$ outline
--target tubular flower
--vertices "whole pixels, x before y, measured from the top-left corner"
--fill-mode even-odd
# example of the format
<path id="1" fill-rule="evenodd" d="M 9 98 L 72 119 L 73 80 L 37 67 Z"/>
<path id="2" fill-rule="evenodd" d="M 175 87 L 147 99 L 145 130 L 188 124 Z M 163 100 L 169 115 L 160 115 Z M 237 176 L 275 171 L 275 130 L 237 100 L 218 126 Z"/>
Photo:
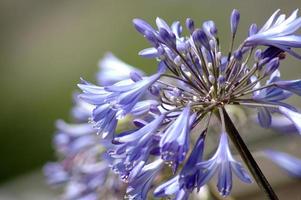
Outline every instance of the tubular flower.
<path id="1" fill-rule="evenodd" d="M 222 133 L 221 136 L 218 148 L 215 154 L 208 161 L 204 161 L 197 164 L 201 171 L 199 174 L 198 187 L 202 186 L 212 178 L 214 174 L 218 172 L 218 181 L 217 186 L 219 191 L 222 196 L 227 196 L 230 194 L 232 187 L 232 170 L 240 180 L 246 183 L 252 183 L 251 179 L 247 173 L 239 162 L 235 161 L 230 151 L 230 150 L 226 133 Z"/>
<path id="2" fill-rule="evenodd" d="M 198 185 L 200 175 L 200 171 L 197 167 L 197 164 L 202 161 L 203 157 L 204 146 L 205 138 L 205 132 L 202 133 L 198 139 L 191 153 L 191 155 L 186 162 L 183 167 L 181 171 L 178 175 L 166 182 L 159 186 L 155 189 L 154 194 L 157 197 L 165 197 L 174 195 L 176 198 L 174 199 L 188 199 L 189 196 L 192 191 L 196 188 L 199 190 L 202 185 Z"/>
<path id="3" fill-rule="evenodd" d="M 269 159 L 286 171 L 292 176 L 295 177 L 301 177 L 301 160 L 297 158 L 286 153 L 281 152 L 269 149 L 264 151 L 264 155 Z"/>
<path id="4" fill-rule="evenodd" d="M 279 15 L 280 9 L 278 9 L 269 19 L 264 25 L 258 32 L 251 35 L 245 40 L 245 46 L 255 46 L 259 45 L 272 46 L 276 47 L 300 59 L 301 56 L 291 49 L 294 48 L 301 48 L 301 35 L 293 35 L 301 26 L 301 17 L 298 17 L 298 9 L 293 12 L 287 19 L 284 14 Z"/>
<path id="5" fill-rule="evenodd" d="M 293 106 L 284 102 L 294 94 L 301 95 L 300 80 L 282 80 L 280 76 L 281 65 L 284 61 L 286 52 L 300 59 L 300 56 L 293 50 L 300 47 L 300 36 L 294 35 L 300 27 L 301 20 L 296 11 L 286 19 L 284 15 L 278 15 L 279 11 L 275 12 L 262 28 L 254 24 L 250 26 L 248 37 L 236 48 L 234 44 L 241 16 L 235 9 L 230 18 L 232 38 L 229 50 L 225 56 L 220 46 L 217 28 L 212 20 L 206 21 L 200 27 L 196 27 L 194 21 L 188 17 L 185 24 L 189 34 L 183 37 L 183 28 L 178 20 L 170 25 L 161 18 L 156 18 L 156 28 L 141 19 L 134 19 L 133 23 L 138 32 L 144 36 L 151 46 L 139 52 L 142 57 L 155 58 L 158 62 L 158 69 L 155 74 L 147 76 L 133 68 L 122 70 L 125 80 L 118 77 L 112 78 L 112 85 L 95 85 L 83 80 L 77 86 L 82 90 L 79 99 L 89 105 L 89 119 L 94 129 L 103 137 L 93 136 L 96 142 L 85 146 L 104 145 L 108 152 L 106 157 L 112 170 L 120 176 L 121 180 L 127 183 L 126 197 L 130 199 L 146 199 L 153 185 L 157 185 L 162 180 L 168 179 L 153 191 L 156 197 L 171 197 L 177 199 L 187 199 L 196 188 L 197 192 L 217 173 L 217 188 L 222 196 L 230 195 L 232 187 L 232 176 L 233 172 L 242 182 L 251 183 L 251 178 L 241 163 L 235 160 L 230 151 L 229 137 L 257 182 L 262 186 L 269 184 L 257 178 L 263 175 L 234 125 L 230 110 L 253 109 L 259 123 L 264 128 L 275 128 L 275 120 L 285 118 L 288 125 L 301 133 L 301 113 Z M 220 139 L 216 152 L 211 156 L 206 155 L 206 138 L 219 135 Z M 124 64 L 111 55 L 105 57 L 104 63 L 117 67 L 124 68 Z M 67 178 L 61 168 L 53 166 L 59 170 L 54 179 L 60 182 Z M 63 151 L 69 150 L 69 143 L 72 139 L 62 137 Z M 126 119 L 127 129 L 120 131 L 116 130 Z M 81 113 L 76 116 L 84 116 L 81 110 L 75 109 Z M 271 187 L 264 187 L 271 194 Z M 171 173 L 164 173 L 166 169 L 171 169 Z M 278 125 L 277 130 L 283 128 Z"/>
<path id="6" fill-rule="evenodd" d="M 162 157 L 163 161 L 164 160 L 172 166 L 174 171 L 178 168 L 178 164 L 183 162 L 189 149 L 189 135 L 190 129 L 189 127 L 190 107 L 186 107 L 174 122 L 164 131 L 164 135 L 162 136 L 160 140 L 160 144 L 159 144 Z"/>
<path id="7" fill-rule="evenodd" d="M 142 200 L 147 199 L 147 195 L 150 188 L 153 180 L 162 167 L 163 165 L 163 161 L 159 159 L 143 167 L 137 174 L 135 179 L 129 183 L 129 185 L 127 189 L 127 198 L 132 199 L 138 200 Z"/>
<path id="8" fill-rule="evenodd" d="M 145 74 L 140 70 L 123 62 L 113 54 L 109 52 L 104 55 L 104 57 L 99 61 L 98 65 L 100 70 L 97 74 L 97 80 L 99 84 L 104 86 L 109 85 L 111 85 L 117 82 L 130 78 L 130 73 L 133 72 L 137 73 L 141 76 Z"/>

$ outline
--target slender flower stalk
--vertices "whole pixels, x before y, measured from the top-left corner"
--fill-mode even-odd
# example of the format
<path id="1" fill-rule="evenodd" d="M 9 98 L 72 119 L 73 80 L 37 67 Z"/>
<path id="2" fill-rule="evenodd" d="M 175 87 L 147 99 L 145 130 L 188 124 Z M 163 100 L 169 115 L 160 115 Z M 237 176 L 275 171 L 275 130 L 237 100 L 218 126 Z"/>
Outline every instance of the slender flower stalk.
<path id="1" fill-rule="evenodd" d="M 280 74 L 281 65 L 287 53 L 297 58 L 301 58 L 295 49 L 301 48 L 301 36 L 297 34 L 301 26 L 301 18 L 297 16 L 298 9 L 287 18 L 276 11 L 262 27 L 251 24 L 248 37 L 237 47 L 235 40 L 241 16 L 237 10 L 233 10 L 230 19 L 232 37 L 229 51 L 224 56 L 220 45 L 217 28 L 213 20 L 205 21 L 201 27 L 197 27 L 192 19 L 188 18 L 185 24 L 189 34 L 184 37 L 182 25 L 177 21 L 170 25 L 161 18 L 156 18 L 156 28 L 141 19 L 133 19 L 134 27 L 152 46 L 139 52 L 140 57 L 155 58 L 158 62 L 157 72 L 149 76 L 134 68 L 127 65 L 111 55 L 107 55 L 101 63 L 107 71 L 99 73 L 100 85 L 95 85 L 82 79 L 78 86 L 83 92 L 78 96 L 89 108 L 89 123 L 102 137 L 93 135 L 100 141 L 106 141 L 107 159 L 112 170 L 127 184 L 126 195 L 127 199 L 148 199 L 152 187 L 163 181 L 154 191 L 154 197 L 172 197 L 176 199 L 188 199 L 193 191 L 198 191 L 217 173 L 217 188 L 221 196 L 225 197 L 231 194 L 233 173 L 244 183 L 251 183 L 252 179 L 242 164 L 235 160 L 230 150 L 229 137 L 256 182 L 265 194 L 267 199 L 278 200 L 277 196 L 256 162 L 236 127 L 240 120 L 232 120 L 226 109 L 240 110 L 245 109 L 253 109 L 257 115 L 257 120 L 262 128 L 273 128 L 275 124 L 273 119 L 280 116 L 290 122 L 289 125 L 301 133 L 301 114 L 296 108 L 285 101 L 295 94 L 300 96 L 301 92 L 300 80 L 282 80 Z M 217 134 L 220 139 L 215 154 L 207 156 L 205 152 L 207 137 L 216 138 Z M 65 179 L 65 174 L 60 166 L 53 165 L 58 172 L 53 178 L 59 182 Z M 277 164 L 286 156 L 269 153 L 268 156 Z M 117 127 L 129 118 L 126 130 L 119 131 Z M 288 158 L 287 163 L 297 172 L 294 163 L 299 160 Z M 75 116 L 86 117 L 81 109 L 76 108 L 80 113 Z M 116 68 L 122 68 L 120 76 L 116 76 Z M 69 156 L 71 147 L 67 146 L 65 156 Z M 65 139 L 61 144 L 69 143 Z M 114 67 L 107 67 L 108 63 Z M 88 132 L 85 136 L 92 136 Z M 166 173 L 168 168 L 171 173 Z"/>

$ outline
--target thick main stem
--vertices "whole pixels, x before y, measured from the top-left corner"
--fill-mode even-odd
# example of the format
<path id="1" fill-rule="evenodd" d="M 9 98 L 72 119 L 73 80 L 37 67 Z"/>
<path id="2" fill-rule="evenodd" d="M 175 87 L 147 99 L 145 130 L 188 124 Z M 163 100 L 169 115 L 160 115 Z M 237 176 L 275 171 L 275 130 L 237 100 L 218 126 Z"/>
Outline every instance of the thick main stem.
<path id="1" fill-rule="evenodd" d="M 224 116 L 226 129 L 229 136 L 231 140 L 235 146 L 243 160 L 252 174 L 255 180 L 259 186 L 261 190 L 265 193 L 266 197 L 271 200 L 277 200 L 279 199 L 273 190 L 273 189 L 262 172 L 243 140 L 228 114 L 225 109 L 226 108 L 222 108 L 223 114 Z"/>

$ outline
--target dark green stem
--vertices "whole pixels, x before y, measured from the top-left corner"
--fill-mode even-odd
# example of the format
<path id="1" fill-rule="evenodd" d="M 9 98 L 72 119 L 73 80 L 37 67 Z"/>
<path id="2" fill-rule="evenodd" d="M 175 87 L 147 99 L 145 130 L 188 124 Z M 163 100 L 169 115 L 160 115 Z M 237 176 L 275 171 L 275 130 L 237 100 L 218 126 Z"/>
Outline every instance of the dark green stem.
<path id="1" fill-rule="evenodd" d="M 253 157 L 248 148 L 241 137 L 239 133 L 228 114 L 225 109 L 226 108 L 222 108 L 223 113 L 227 132 L 232 142 L 238 151 L 240 155 L 250 171 L 261 190 L 265 193 L 266 197 L 271 200 L 277 200 L 279 199 L 273 190 L 271 186 L 264 175 Z"/>

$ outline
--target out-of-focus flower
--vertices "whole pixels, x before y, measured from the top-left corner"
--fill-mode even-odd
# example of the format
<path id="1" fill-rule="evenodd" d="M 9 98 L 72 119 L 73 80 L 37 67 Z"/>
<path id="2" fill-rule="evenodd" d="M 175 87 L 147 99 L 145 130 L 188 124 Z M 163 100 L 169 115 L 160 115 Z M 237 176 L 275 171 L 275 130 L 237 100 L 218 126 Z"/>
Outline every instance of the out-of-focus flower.
<path id="1" fill-rule="evenodd" d="M 104 86 L 109 85 L 111 85 L 117 82 L 130 78 L 130 73 L 133 72 L 137 73 L 141 76 L 145 74 L 140 70 L 134 67 L 129 65 L 126 63 L 122 61 L 110 52 L 109 52 L 104 55 L 104 57 L 100 60 L 98 65 L 100 69 L 98 73 L 97 74 L 97 80 L 99 84 Z"/>
<path id="2" fill-rule="evenodd" d="M 58 130 L 54 138 L 54 144 L 59 158 L 59 162 L 51 162 L 45 165 L 44 169 L 44 173 L 47 178 L 47 182 L 51 185 L 59 187 L 64 187 L 64 193 L 61 198 L 65 200 L 97 200 L 111 196 L 112 199 L 120 199 L 121 193 L 123 187 L 121 182 L 114 173 L 110 172 L 110 159 L 105 150 L 110 147 L 111 143 L 102 139 L 96 135 L 96 131 L 91 124 L 87 123 L 88 119 L 92 112 L 94 106 L 82 101 L 76 99 L 74 108 L 72 110 L 72 114 L 75 120 L 81 122 L 76 124 L 69 124 L 61 120 L 57 121 L 56 126 Z M 114 195 L 109 195 L 108 191 L 115 191 Z"/>
<path id="3" fill-rule="evenodd" d="M 286 171 L 292 176 L 301 178 L 301 160 L 297 158 L 286 153 L 281 152 L 269 149 L 264 151 L 264 155 L 269 159 Z"/>

